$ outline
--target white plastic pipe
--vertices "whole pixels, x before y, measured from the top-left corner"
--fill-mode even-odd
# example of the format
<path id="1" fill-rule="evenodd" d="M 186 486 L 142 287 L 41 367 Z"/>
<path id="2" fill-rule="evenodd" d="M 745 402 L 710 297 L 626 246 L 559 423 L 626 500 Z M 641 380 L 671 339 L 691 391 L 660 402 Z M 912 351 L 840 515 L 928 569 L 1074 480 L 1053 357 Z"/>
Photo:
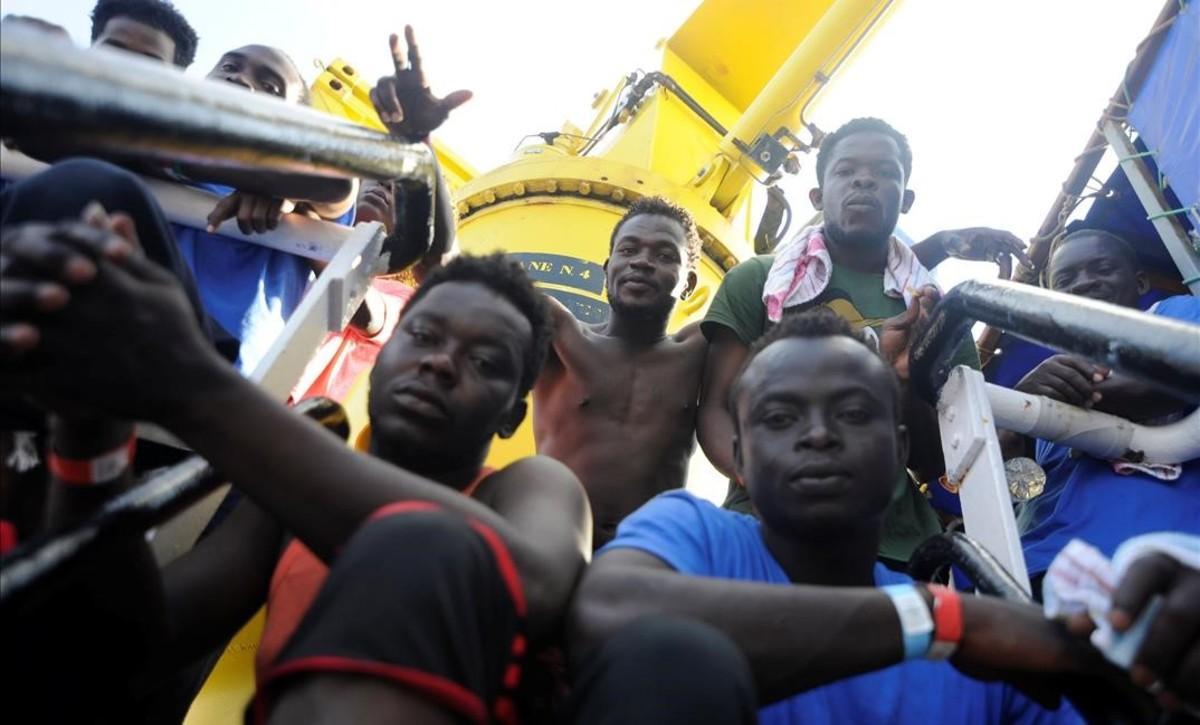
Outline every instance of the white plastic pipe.
<path id="1" fill-rule="evenodd" d="M 1122 458 L 1148 463 L 1177 464 L 1200 457 L 1200 408 L 1179 421 L 1164 426 L 1142 426 L 1110 414 L 1079 408 L 1041 396 L 1027 394 L 988 383 L 987 392 L 997 427 L 1056 442 L 1103 460 Z"/>

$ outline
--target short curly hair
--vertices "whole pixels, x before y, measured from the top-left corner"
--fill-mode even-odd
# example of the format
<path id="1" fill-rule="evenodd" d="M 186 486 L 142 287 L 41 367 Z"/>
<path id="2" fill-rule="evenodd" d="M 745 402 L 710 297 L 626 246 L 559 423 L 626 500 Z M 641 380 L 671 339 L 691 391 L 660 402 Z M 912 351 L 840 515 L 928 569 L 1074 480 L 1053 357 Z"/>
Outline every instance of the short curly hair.
<path id="1" fill-rule="evenodd" d="M 906 136 L 884 121 L 873 117 L 859 117 L 851 120 L 823 138 L 820 144 L 816 164 L 817 185 L 822 188 L 825 173 L 838 143 L 850 136 L 861 133 L 877 133 L 888 136 L 893 139 L 899 148 L 901 164 L 906 182 L 910 178 L 912 169 L 912 151 Z"/>
<path id="2" fill-rule="evenodd" d="M 818 306 L 803 312 L 786 315 L 751 345 L 744 361 L 730 388 L 726 404 L 736 424 L 737 418 L 736 404 L 742 377 L 754 359 L 766 348 L 777 341 L 788 339 L 811 339 L 835 337 L 846 337 L 858 342 L 875 354 L 880 354 L 864 330 L 857 330 L 845 319 L 827 307 Z M 886 365 L 889 372 L 890 387 L 893 395 L 894 409 L 899 416 L 901 409 L 901 391 L 899 381 L 890 365 Z"/>
<path id="3" fill-rule="evenodd" d="M 512 304 L 529 322 L 532 332 L 532 341 L 524 354 L 519 396 L 524 397 L 533 386 L 546 360 L 553 332 L 549 311 L 543 295 L 536 289 L 519 263 L 502 253 L 477 256 L 463 255 L 430 272 L 405 306 L 405 311 L 413 309 L 419 300 L 439 285 L 452 282 L 466 282 L 477 283 L 488 288 Z"/>
<path id="4" fill-rule="evenodd" d="M 610 253 L 615 245 L 620 228 L 631 218 L 642 215 L 656 215 L 668 217 L 680 223 L 684 230 L 688 267 L 693 266 L 699 257 L 701 250 L 701 242 L 697 226 L 691 214 L 683 207 L 661 196 L 640 197 L 632 203 L 624 215 L 613 228 L 610 238 Z"/>
<path id="5" fill-rule="evenodd" d="M 91 41 L 95 42 L 109 21 L 115 17 L 124 17 L 154 28 L 168 35 L 175 44 L 174 64 L 182 68 L 187 68 L 193 63 L 199 36 L 175 6 L 165 0 L 99 0 L 91 13 L 92 26 L 91 33 Z"/>

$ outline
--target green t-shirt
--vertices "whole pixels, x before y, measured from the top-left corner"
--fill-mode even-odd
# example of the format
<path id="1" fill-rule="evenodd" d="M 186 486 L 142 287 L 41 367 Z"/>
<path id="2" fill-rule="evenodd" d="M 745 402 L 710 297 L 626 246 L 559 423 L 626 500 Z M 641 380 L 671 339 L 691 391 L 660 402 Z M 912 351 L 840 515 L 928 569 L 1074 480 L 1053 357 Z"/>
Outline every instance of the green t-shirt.
<path id="1" fill-rule="evenodd" d="M 726 274 L 702 323 L 702 331 L 710 341 L 714 338 L 717 327 L 729 327 L 747 347 L 768 330 L 769 324 L 762 298 L 763 290 L 774 256 L 761 255 L 742 262 Z M 868 325 L 878 333 L 885 320 L 903 312 L 906 308 L 903 300 L 886 295 L 883 290 L 883 275 L 863 273 L 834 265 L 829 283 L 823 292 L 803 309 L 819 304 L 828 307 L 850 322 L 857 330 Z M 927 500 L 910 482 L 907 475 L 901 475 L 896 482 L 890 507 L 886 515 L 879 553 L 883 557 L 898 561 L 907 561 L 918 544 L 942 530 L 937 516 Z M 979 370 L 980 363 L 973 341 L 967 336 L 954 355 L 954 365 L 963 364 Z M 725 507 L 749 513 L 751 504 L 742 487 L 732 483 Z"/>

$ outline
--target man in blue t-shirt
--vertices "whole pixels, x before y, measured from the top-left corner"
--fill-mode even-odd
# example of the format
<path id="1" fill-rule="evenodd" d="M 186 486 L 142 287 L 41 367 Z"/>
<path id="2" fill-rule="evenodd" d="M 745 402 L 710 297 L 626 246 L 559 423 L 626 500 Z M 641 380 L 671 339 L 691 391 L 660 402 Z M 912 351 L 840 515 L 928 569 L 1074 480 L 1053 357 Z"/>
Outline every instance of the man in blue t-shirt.
<path id="1" fill-rule="evenodd" d="M 889 366 L 835 313 L 821 309 L 785 319 L 750 348 L 747 362 L 729 395 L 735 430 L 732 459 L 761 519 L 724 510 L 681 490 L 662 494 L 626 519 L 583 578 L 573 612 L 574 652 L 584 651 L 631 620 L 658 613 L 700 620 L 726 634 L 746 655 L 760 698 L 760 723 L 893 722 L 951 723 L 974 722 L 1081 722 L 1069 704 L 1047 711 L 1004 683 L 975 681 L 947 663 L 928 660 L 930 641 L 958 640 L 954 665 L 998 674 L 1079 672 L 1076 644 L 1059 625 L 1045 619 L 1037 608 L 987 597 L 961 596 L 920 586 L 876 563 L 876 553 L 895 475 L 907 460 L 908 434 L 901 422 L 899 387 Z M 961 628 L 937 618 L 961 610 Z"/>
<path id="2" fill-rule="evenodd" d="M 1147 532 L 1172 531 L 1200 534 L 1200 459 L 1176 462 L 1178 467 L 1147 467 L 1097 459 L 1049 441 L 1036 441 L 1036 459 L 1047 475 L 1045 493 L 1020 507 L 1019 520 L 1028 570 L 1036 589 L 1055 555 L 1073 538 L 1083 539 L 1111 557 L 1122 541 Z M 1183 415 L 1194 407 L 1154 388 L 1078 356 L 1055 355 L 1042 362 L 1013 387 L 1024 392 L 1041 395 L 1074 405 L 1093 408 L 1139 422 L 1165 422 Z M 1126 240 L 1104 231 L 1084 229 L 1064 237 L 1052 250 L 1046 272 L 1047 285 L 1056 291 L 1135 308 L 1140 296 L 1147 291 L 1147 279 L 1139 269 L 1135 250 Z M 1200 324 L 1200 298 L 1184 295 L 1161 300 L 1148 312 L 1195 325 Z M 1200 357 L 1200 326 L 1180 332 L 1179 345 L 1190 345 Z"/>

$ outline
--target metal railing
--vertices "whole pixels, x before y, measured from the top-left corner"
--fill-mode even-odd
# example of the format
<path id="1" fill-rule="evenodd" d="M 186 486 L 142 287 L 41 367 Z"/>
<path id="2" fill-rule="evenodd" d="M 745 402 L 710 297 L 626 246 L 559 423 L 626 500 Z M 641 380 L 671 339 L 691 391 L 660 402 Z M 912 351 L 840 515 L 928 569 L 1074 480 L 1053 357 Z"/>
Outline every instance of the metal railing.
<path id="1" fill-rule="evenodd" d="M 170 162 L 185 161 L 229 168 L 262 169 L 346 178 L 372 178 L 396 182 L 395 233 L 383 246 L 393 270 L 417 261 L 431 243 L 432 199 L 437 170 L 432 148 L 420 143 L 407 143 L 321 112 L 227 84 L 189 77 L 173 66 L 106 49 L 79 49 L 22 27 L 9 27 L 0 32 L 0 136 L 30 139 L 47 138 L 58 144 L 77 143 L 82 148 L 143 155 Z"/>
<path id="2" fill-rule="evenodd" d="M 1200 327 L 1105 303 L 1010 282 L 973 280 L 963 283 L 948 293 L 935 309 L 927 327 L 911 347 L 910 374 L 919 395 L 936 404 L 947 482 L 958 491 L 966 534 L 981 544 L 1028 593 L 1029 582 L 997 434 L 997 427 L 1057 441 L 1103 459 L 1138 456 L 1150 462 L 1177 463 L 1200 456 L 1200 411 L 1170 426 L 1144 427 L 1114 416 L 1078 408 L 1037 396 L 1030 396 L 986 383 L 981 373 L 963 366 L 951 369 L 950 359 L 973 323 L 980 320 L 1030 341 L 1088 358 L 1163 389 L 1185 401 L 1200 402 Z"/>
<path id="3" fill-rule="evenodd" d="M 924 335 L 913 343 L 910 364 L 911 377 L 920 396 L 933 403 L 951 371 L 949 362 L 962 338 L 977 320 L 1002 329 L 1027 340 L 1064 352 L 1081 355 L 1161 388 L 1187 401 L 1200 403 L 1200 334 L 1194 326 L 1127 308 L 1013 282 L 970 280 L 952 289 L 935 308 Z"/>

